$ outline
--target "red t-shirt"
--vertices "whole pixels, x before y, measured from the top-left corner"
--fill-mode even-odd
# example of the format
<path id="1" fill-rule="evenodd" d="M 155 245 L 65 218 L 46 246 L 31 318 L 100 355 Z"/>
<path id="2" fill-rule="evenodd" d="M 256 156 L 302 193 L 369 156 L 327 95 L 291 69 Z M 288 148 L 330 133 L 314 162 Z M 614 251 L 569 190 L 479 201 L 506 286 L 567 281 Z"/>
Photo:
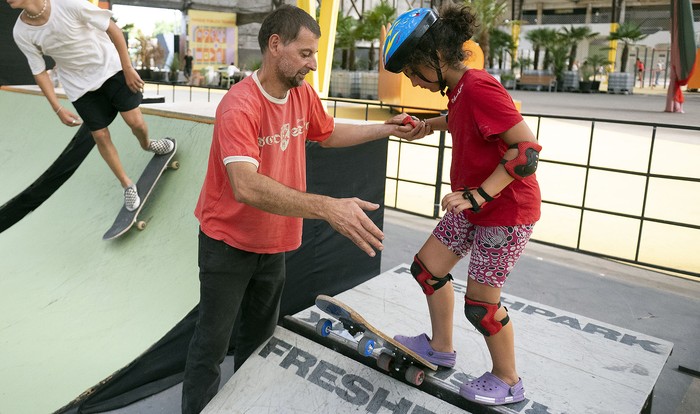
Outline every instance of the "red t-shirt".
<path id="1" fill-rule="evenodd" d="M 269 254 L 293 250 L 300 247 L 303 219 L 272 214 L 236 201 L 225 165 L 232 162 L 249 162 L 257 166 L 259 172 L 287 186 L 300 191 L 306 191 L 306 163 L 305 146 L 306 140 L 322 141 L 329 137 L 334 128 L 334 119 L 326 113 L 317 94 L 307 82 L 290 90 L 285 99 L 277 99 L 264 92 L 255 74 L 235 84 L 224 97 L 217 108 L 212 143 L 206 176 L 195 211 L 195 216 L 199 219 L 201 229 L 206 235 L 236 248 L 250 252 Z"/>
<path id="2" fill-rule="evenodd" d="M 508 130 L 523 120 L 516 108 L 510 95 L 496 79 L 484 70 L 471 69 L 466 72 L 453 90 L 448 91 L 448 128 L 452 136 L 451 189 L 455 191 L 464 188 L 479 187 L 496 169 L 508 148 L 506 144 L 498 135 Z M 466 209 L 468 220 L 474 224 L 486 226 L 502 226 L 535 223 L 540 217 L 541 196 L 536 176 L 532 175 L 522 180 L 515 180 L 502 190 L 499 197 L 483 206 L 478 214 Z"/>

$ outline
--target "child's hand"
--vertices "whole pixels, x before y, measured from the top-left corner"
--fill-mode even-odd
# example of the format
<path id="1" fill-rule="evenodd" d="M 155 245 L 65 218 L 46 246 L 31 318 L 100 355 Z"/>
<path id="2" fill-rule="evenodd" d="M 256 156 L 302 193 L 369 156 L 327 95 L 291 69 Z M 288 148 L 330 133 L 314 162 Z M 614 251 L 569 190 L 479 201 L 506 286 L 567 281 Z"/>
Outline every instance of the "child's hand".
<path id="1" fill-rule="evenodd" d="M 407 115 L 402 121 L 401 123 L 402 125 L 406 125 L 410 124 L 414 129 L 420 121 L 418 118 L 411 116 Z"/>

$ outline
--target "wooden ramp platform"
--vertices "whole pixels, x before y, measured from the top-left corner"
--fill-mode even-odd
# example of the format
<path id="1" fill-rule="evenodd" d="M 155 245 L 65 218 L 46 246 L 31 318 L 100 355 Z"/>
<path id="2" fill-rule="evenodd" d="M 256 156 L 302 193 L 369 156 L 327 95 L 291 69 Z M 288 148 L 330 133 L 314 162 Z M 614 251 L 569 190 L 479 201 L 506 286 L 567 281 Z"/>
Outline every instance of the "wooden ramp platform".
<path id="1" fill-rule="evenodd" d="M 477 377 L 491 368 L 490 358 L 482 336 L 467 321 L 463 313 L 463 297 L 466 290 L 463 281 L 455 281 L 455 345 L 458 356 L 456 369 L 444 371 L 428 378 L 421 388 L 472 412 L 539 413 L 640 413 L 650 408 L 653 387 L 674 345 L 667 341 L 506 294 L 502 294 L 502 302 L 508 309 L 515 328 L 518 370 L 524 381 L 527 399 L 521 403 L 495 408 L 477 406 L 450 394 L 462 381 Z M 390 335 L 399 334 L 414 335 L 424 332 L 430 333 L 429 318 L 425 298 L 410 274 L 409 265 L 404 263 L 336 297 L 351 306 L 377 327 Z M 328 316 L 313 307 L 294 315 L 288 326 L 308 327 L 299 331 L 317 337 L 311 329 L 319 318 Z M 592 302 L 590 306 L 604 306 Z M 443 384 L 435 384 L 437 378 Z"/>
<path id="2" fill-rule="evenodd" d="M 506 294 L 502 298 L 516 329 L 516 356 L 526 392 L 526 401 L 498 408 L 471 404 L 457 395 L 458 386 L 467 379 L 475 378 L 492 367 L 483 338 L 465 319 L 462 306 L 465 284 L 456 282 L 455 343 L 458 355 L 456 369 L 438 371 L 417 388 L 390 377 L 374 366 L 371 358 L 363 357 L 350 349 L 351 340 L 340 338 L 322 338 L 315 333 L 316 321 L 327 316 L 314 306 L 285 319 L 285 328 L 278 328 L 273 337 L 231 379 L 207 408 L 206 413 L 241 412 L 371 412 L 418 413 L 487 412 L 541 414 L 574 413 L 631 413 L 648 412 L 655 383 L 674 345 L 667 341 Z M 410 274 L 409 265 L 403 264 L 337 296 L 360 313 L 371 323 L 391 336 L 398 333 L 412 335 L 429 331 L 429 320 L 425 298 Z"/>

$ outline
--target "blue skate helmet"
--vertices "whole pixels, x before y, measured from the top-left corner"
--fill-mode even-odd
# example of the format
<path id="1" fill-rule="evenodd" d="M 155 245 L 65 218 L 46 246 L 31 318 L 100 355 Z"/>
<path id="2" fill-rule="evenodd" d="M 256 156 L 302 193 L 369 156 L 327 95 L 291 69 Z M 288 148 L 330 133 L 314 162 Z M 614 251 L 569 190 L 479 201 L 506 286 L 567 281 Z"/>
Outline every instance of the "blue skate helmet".
<path id="1" fill-rule="evenodd" d="M 438 15 L 432 9 L 426 8 L 420 8 L 405 12 L 397 18 L 387 34 L 384 44 L 383 53 L 383 59 L 384 67 L 389 71 L 395 73 L 401 73 L 409 56 L 429 30 L 438 20 Z M 439 58 L 435 48 L 432 52 L 432 58 L 437 77 L 437 81 L 431 81 L 419 74 L 417 75 L 424 81 L 430 83 L 438 83 L 440 92 L 444 96 L 447 85 L 442 76 Z"/>
<path id="2" fill-rule="evenodd" d="M 384 67 L 389 71 L 395 73 L 400 73 L 405 65 L 406 59 L 432 25 L 438 20 L 438 16 L 432 9 L 426 8 L 418 8 L 403 13 L 395 20 L 387 34 L 383 47 L 383 59 Z"/>

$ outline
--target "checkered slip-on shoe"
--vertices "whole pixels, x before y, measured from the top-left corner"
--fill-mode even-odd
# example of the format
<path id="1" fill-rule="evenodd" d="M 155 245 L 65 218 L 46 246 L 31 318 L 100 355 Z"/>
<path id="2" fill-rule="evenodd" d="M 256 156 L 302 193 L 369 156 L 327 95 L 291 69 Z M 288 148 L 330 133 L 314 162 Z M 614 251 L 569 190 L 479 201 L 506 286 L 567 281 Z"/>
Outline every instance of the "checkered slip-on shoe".
<path id="1" fill-rule="evenodd" d="M 136 188 L 135 184 L 131 184 L 131 185 L 124 189 L 124 202 L 125 208 L 129 211 L 133 211 L 137 209 L 140 205 L 141 201 Z"/>
<path id="2" fill-rule="evenodd" d="M 150 141 L 148 149 L 156 154 L 161 155 L 169 153 L 174 149 L 174 144 L 172 140 L 165 138 L 154 141 Z"/>

